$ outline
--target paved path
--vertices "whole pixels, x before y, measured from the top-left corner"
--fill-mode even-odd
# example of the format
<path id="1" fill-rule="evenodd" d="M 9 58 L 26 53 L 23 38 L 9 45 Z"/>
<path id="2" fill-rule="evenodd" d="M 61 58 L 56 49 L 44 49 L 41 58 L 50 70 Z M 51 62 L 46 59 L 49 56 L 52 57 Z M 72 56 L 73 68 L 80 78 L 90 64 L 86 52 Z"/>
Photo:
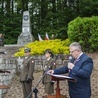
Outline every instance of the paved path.
<path id="1" fill-rule="evenodd" d="M 4 98 L 23 98 L 21 86 L 21 82 L 20 84 L 18 75 L 15 75 L 12 81 L 12 84 L 10 86 L 10 90 L 9 88 L 7 93 L 6 93 Z M 92 97 L 90 98 L 98 98 L 98 71 L 94 70 L 92 76 L 91 81 L 92 85 L 91 83 L 92 89 Z M 60 87 L 62 90 L 61 89 L 61 94 L 66 95 L 67 95 L 68 98 L 69 98 L 68 95 L 68 88 L 67 81 L 61 81 L 60 83 Z M 38 80 L 40 80 L 42 75 L 42 72 L 36 72 L 35 74 L 34 72 L 35 79 L 33 83 L 33 87 L 34 86 L 38 83 Z M 45 95 L 44 92 L 44 87 L 41 82 L 38 87 L 39 92 L 38 93 L 38 98 L 42 98 L 43 95 Z M 34 95 L 34 93 L 32 94 L 33 98 L 35 98 Z"/>

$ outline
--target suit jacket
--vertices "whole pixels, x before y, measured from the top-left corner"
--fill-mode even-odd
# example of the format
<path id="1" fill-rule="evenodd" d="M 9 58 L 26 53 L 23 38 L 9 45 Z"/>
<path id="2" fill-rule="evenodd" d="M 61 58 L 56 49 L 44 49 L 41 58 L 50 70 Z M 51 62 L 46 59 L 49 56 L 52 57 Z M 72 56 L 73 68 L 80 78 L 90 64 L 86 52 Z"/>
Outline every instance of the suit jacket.
<path id="1" fill-rule="evenodd" d="M 34 79 L 33 75 L 35 63 L 34 59 L 30 56 L 29 56 L 25 59 L 24 57 L 23 64 L 23 65 L 20 76 L 20 81 L 26 81 L 28 77 L 29 78 L 32 80 Z"/>
<path id="2" fill-rule="evenodd" d="M 69 72 L 69 76 L 74 78 L 78 81 L 74 82 L 68 81 L 69 87 L 69 92 L 70 98 L 90 98 L 91 94 L 90 78 L 93 68 L 93 63 L 92 59 L 85 54 L 82 54 L 79 58 L 75 63 L 75 65 L 72 70 L 69 71 L 68 68 L 67 66 L 62 67 L 58 69 L 54 70 L 54 74 L 62 74 L 67 73 Z M 74 63 L 74 59 L 73 58 L 71 62 Z"/>

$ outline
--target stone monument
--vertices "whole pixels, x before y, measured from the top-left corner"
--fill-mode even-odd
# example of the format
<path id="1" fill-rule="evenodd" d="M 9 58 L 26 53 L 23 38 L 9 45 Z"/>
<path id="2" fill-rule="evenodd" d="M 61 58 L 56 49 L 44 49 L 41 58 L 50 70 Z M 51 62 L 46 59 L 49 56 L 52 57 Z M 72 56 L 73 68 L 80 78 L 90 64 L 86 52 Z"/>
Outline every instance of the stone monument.
<path id="1" fill-rule="evenodd" d="M 30 16 L 29 11 L 24 11 L 23 13 L 22 26 L 22 33 L 21 33 L 19 37 L 18 35 L 18 40 L 17 44 L 20 45 L 24 45 L 29 43 L 30 42 L 34 41 L 34 39 L 31 33 L 31 29 Z"/>

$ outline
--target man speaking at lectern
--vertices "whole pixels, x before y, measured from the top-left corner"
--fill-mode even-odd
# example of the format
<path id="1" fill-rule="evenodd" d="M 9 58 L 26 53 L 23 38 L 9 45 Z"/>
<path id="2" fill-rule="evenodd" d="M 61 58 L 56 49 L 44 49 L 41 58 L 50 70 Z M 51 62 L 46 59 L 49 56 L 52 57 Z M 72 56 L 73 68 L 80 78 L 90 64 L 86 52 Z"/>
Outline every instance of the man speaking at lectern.
<path id="1" fill-rule="evenodd" d="M 74 82 L 68 81 L 69 89 L 69 94 L 70 98 L 90 98 L 91 96 L 91 87 L 90 78 L 93 68 L 93 62 L 91 58 L 82 52 L 81 46 L 78 42 L 75 42 L 71 43 L 69 47 L 70 49 L 70 53 L 72 57 L 73 58 L 69 60 L 71 61 L 66 65 L 60 68 L 58 68 L 54 70 L 50 70 L 47 72 L 54 74 L 62 74 L 69 73 L 69 76 L 76 79 L 78 81 Z"/>

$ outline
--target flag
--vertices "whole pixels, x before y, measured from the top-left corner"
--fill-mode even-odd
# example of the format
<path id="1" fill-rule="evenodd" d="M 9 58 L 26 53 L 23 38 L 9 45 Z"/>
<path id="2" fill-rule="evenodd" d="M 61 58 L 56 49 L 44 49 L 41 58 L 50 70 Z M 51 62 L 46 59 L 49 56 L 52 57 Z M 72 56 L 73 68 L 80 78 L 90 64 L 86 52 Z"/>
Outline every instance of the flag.
<path id="1" fill-rule="evenodd" d="M 46 32 L 45 40 L 49 40 L 48 34 Z"/>
<path id="2" fill-rule="evenodd" d="M 39 41 L 43 41 L 43 40 L 38 32 L 38 37 Z"/>

